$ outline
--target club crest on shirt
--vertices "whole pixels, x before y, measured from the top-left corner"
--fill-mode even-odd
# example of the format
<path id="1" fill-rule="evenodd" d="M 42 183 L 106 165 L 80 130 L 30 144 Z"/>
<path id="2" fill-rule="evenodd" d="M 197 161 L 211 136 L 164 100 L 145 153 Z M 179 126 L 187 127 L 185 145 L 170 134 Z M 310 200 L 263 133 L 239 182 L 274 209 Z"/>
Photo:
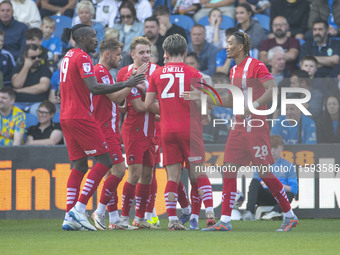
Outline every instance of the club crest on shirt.
<path id="1" fill-rule="evenodd" d="M 129 155 L 129 161 L 134 161 L 135 159 L 135 158 L 134 154 L 130 154 L 132 155 Z"/>
<path id="2" fill-rule="evenodd" d="M 110 84 L 110 79 L 108 75 L 104 76 L 101 78 L 103 83 L 106 84 Z"/>
<path id="3" fill-rule="evenodd" d="M 112 156 L 113 161 L 118 161 L 118 159 L 119 159 L 117 154 L 115 152 Z"/>
<path id="4" fill-rule="evenodd" d="M 85 73 L 89 73 L 91 70 L 91 64 L 89 63 L 83 63 L 83 69 Z"/>
<path id="5" fill-rule="evenodd" d="M 133 88 L 132 88 L 131 92 L 133 95 L 137 95 L 138 91 L 139 90 L 135 87 Z"/>

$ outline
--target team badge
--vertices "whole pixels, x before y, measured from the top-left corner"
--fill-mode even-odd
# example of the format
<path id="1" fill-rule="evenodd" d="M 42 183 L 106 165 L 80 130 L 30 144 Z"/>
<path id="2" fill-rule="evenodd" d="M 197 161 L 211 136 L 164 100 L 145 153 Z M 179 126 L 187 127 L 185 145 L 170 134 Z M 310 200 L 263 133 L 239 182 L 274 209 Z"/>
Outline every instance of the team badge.
<path id="1" fill-rule="evenodd" d="M 129 161 L 134 161 L 135 159 L 134 154 L 130 154 L 132 155 L 129 155 Z"/>
<path id="2" fill-rule="evenodd" d="M 83 63 L 83 68 L 84 72 L 88 73 L 89 72 L 91 71 L 91 64 L 89 63 Z"/>
<path id="3" fill-rule="evenodd" d="M 107 14 L 108 12 L 109 14 L 109 6 L 103 6 L 103 12 Z"/>
<path id="4" fill-rule="evenodd" d="M 106 84 L 110 84 L 110 79 L 108 75 L 104 76 L 101 78 L 103 83 Z"/>
<path id="5" fill-rule="evenodd" d="M 114 161 L 118 161 L 118 155 L 116 153 L 112 155 L 112 158 Z"/>

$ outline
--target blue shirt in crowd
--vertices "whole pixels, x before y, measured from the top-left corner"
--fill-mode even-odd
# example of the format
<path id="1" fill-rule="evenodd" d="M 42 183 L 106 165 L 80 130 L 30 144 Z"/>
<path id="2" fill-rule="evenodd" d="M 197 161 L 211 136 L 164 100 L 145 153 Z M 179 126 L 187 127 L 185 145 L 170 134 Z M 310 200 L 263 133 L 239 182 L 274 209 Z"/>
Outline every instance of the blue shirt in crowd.
<path id="1" fill-rule="evenodd" d="M 287 185 L 291 187 L 291 192 L 295 195 L 297 195 L 298 189 L 298 184 L 297 177 L 294 165 L 290 162 L 280 157 L 275 163 L 271 165 L 271 169 L 273 173 L 279 180 L 283 185 Z M 259 181 L 263 181 L 259 178 L 259 176 L 258 172 L 255 172 L 253 178 L 255 178 L 259 180 Z"/>

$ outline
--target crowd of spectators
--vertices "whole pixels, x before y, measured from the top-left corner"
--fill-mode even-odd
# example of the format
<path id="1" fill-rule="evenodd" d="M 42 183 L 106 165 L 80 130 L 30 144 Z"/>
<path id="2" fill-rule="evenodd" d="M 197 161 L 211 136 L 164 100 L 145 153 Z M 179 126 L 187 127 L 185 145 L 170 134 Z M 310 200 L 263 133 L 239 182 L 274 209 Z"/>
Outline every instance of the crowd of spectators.
<path id="1" fill-rule="evenodd" d="M 215 73 L 228 77 L 230 69 L 236 64 L 227 55 L 225 50 L 226 40 L 231 33 L 238 30 L 248 34 L 251 41 L 251 56 L 259 59 L 267 65 L 279 87 L 300 87 L 310 90 L 312 97 L 306 107 L 312 112 L 312 116 L 296 115 L 293 107 L 288 111 L 298 123 L 302 122 L 314 127 L 309 137 L 304 136 L 308 133 L 298 126 L 294 132 L 297 137 L 283 137 L 284 143 L 330 143 L 340 141 L 338 118 L 339 114 L 340 44 L 340 30 L 339 1 L 313 0 L 186 0 L 171 0 L 165 5 L 159 5 L 150 0 L 80 0 L 5 0 L 0 3 L 0 88 L 12 89 L 3 93 L 8 95 L 7 101 L 11 103 L 14 97 L 15 116 L 19 116 L 19 110 L 39 117 L 38 110 L 41 103 L 47 100 L 56 105 L 56 113 L 60 112 L 57 94 L 59 83 L 58 79 L 59 75 L 58 64 L 69 43 L 55 36 L 56 24 L 52 16 L 64 15 L 73 19 L 73 25 L 81 23 L 92 26 L 96 31 L 99 43 L 106 37 L 118 38 L 124 45 L 123 57 L 119 68 L 132 63 L 129 48 L 132 39 L 138 36 L 146 36 L 152 43 L 152 58 L 159 66 L 164 64 L 162 44 L 167 36 L 177 33 L 183 35 L 188 41 L 188 57 L 187 62 L 196 67 L 206 77 L 214 77 Z M 186 15 L 191 18 L 195 24 L 187 31 L 181 23 L 173 23 L 172 15 Z M 257 19 L 255 15 L 267 15 L 270 21 L 270 31 L 266 30 L 265 25 Z M 228 29 L 222 28 L 223 20 L 226 16 L 234 21 L 235 26 Z M 0 144 L 17 144 L 17 140 L 10 142 L 1 135 Z M 98 51 L 91 56 L 95 64 L 98 60 Z M 1 124 L 7 118 L 1 111 Z M 282 132 L 273 126 L 272 134 Z M 201 22 L 206 15 L 208 23 Z M 111 74 L 116 74 L 119 70 L 111 70 Z M 1 133 L 5 133 L 3 123 Z M 8 105 L 4 111 L 7 115 Z"/>

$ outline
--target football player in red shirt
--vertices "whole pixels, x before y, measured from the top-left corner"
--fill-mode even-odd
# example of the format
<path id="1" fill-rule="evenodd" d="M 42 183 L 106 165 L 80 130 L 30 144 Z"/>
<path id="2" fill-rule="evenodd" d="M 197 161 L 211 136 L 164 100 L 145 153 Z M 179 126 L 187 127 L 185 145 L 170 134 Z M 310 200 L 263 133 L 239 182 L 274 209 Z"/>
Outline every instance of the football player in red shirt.
<path id="1" fill-rule="evenodd" d="M 267 110 L 267 105 L 272 99 L 272 91 L 276 86 L 275 81 L 264 64 L 256 59 L 249 57 L 249 52 L 251 48 L 250 41 L 246 33 L 239 32 L 235 32 L 228 38 L 226 47 L 228 58 L 234 58 L 236 64 L 232 69 L 230 73 L 231 84 L 242 90 L 245 97 L 244 108 L 244 115 L 238 115 L 227 140 L 224 157 L 224 167 L 227 171 L 224 173 L 223 180 L 222 205 L 222 215 L 220 221 L 212 227 L 202 229 L 202 231 L 231 231 L 231 213 L 237 192 L 236 183 L 237 171 L 242 166 L 249 166 L 252 161 L 254 166 L 258 166 L 260 177 L 271 191 L 274 197 L 280 205 L 284 214 L 284 218 L 283 223 L 278 231 L 289 231 L 298 224 L 298 219 L 293 212 L 282 184 L 273 174 L 270 170 L 270 164 L 274 163 L 271 153 L 270 140 L 270 133 L 269 126 L 266 120 L 266 116 L 253 114 L 249 109 L 248 100 L 248 89 L 252 87 L 253 108 L 260 110 Z M 230 92 L 227 97 L 222 98 L 222 106 L 229 108 L 233 108 L 233 97 Z M 200 91 L 182 93 L 184 97 L 191 100 L 200 100 Z M 208 98 L 208 104 L 214 104 L 212 98 Z"/>
<path id="2" fill-rule="evenodd" d="M 145 213 L 147 202 L 149 195 L 153 169 L 155 165 L 155 145 L 154 136 L 155 130 L 154 128 L 155 114 L 146 110 L 144 102 L 144 92 L 137 88 L 133 88 L 126 99 L 127 108 L 127 114 L 122 126 L 121 130 L 126 156 L 128 167 L 128 178 L 123 188 L 121 221 L 128 224 L 129 218 L 129 214 L 134 197 L 136 201 L 136 215 L 132 224 L 135 227 L 152 229 L 157 227 L 149 223 L 145 218 Z M 151 43 L 146 37 L 135 37 L 130 45 L 131 56 L 135 62 L 128 66 L 126 75 L 122 80 L 126 80 L 141 66 L 147 64 L 148 67 L 145 74 L 147 78 L 145 82 L 148 84 L 148 78 L 159 66 L 150 62 L 150 51 Z M 117 81 L 122 78 L 118 72 Z M 119 71 L 125 72 L 126 70 L 124 69 Z"/>
<path id="3" fill-rule="evenodd" d="M 60 67 L 61 111 L 60 118 L 60 122 L 67 146 L 69 157 L 72 162 L 72 171 L 69 177 L 67 185 L 67 206 L 65 218 L 62 227 L 65 230 L 79 230 L 83 228 L 96 231 L 96 228 L 89 223 L 85 214 L 87 202 L 96 190 L 100 181 L 112 166 L 112 161 L 106 143 L 104 136 L 93 116 L 91 105 L 91 94 L 108 94 L 128 87 L 132 87 L 143 82 L 145 78 L 143 74 L 133 76 L 129 81 L 124 82 L 113 85 L 98 83 L 94 75 L 94 71 L 91 59 L 88 53 L 95 51 L 98 43 L 95 30 L 89 26 L 81 24 L 74 26 L 71 30 L 72 37 L 76 43 L 76 47 L 67 52 Z M 97 162 L 88 175 L 85 185 L 79 198 L 80 185 L 83 178 L 88 169 L 88 156 L 94 156 Z"/>
<path id="4" fill-rule="evenodd" d="M 168 64 L 156 70 L 150 78 L 145 103 L 150 111 L 157 112 L 158 107 L 155 103 L 155 99 L 158 94 L 159 103 L 161 132 L 161 141 L 163 153 L 163 163 L 166 167 L 168 180 L 165 192 L 165 198 L 167 211 L 169 219 L 168 230 L 187 230 L 179 221 L 176 212 L 176 206 L 178 199 L 178 185 L 183 161 L 191 168 L 190 173 L 191 177 L 197 180 L 197 185 L 201 197 L 209 197 L 210 204 L 206 207 L 206 211 L 208 218 L 214 218 L 211 189 L 206 189 L 210 182 L 206 175 L 195 171 L 196 167 L 202 167 L 205 157 L 200 110 L 196 103 L 184 101 L 181 96 L 184 91 L 190 90 L 190 86 L 195 81 L 201 81 L 202 77 L 199 71 L 183 63 L 186 52 L 187 43 L 182 36 L 177 34 L 167 37 L 163 44 L 164 54 L 164 58 L 169 60 Z"/>
<path id="5" fill-rule="evenodd" d="M 105 180 L 97 210 L 92 215 L 96 228 L 100 230 L 106 230 L 105 216 L 106 206 L 109 213 L 110 224 L 109 225 L 109 229 L 123 229 L 132 230 L 138 228 L 128 225 L 124 225 L 120 220 L 117 205 L 118 201 L 117 188 L 125 174 L 125 162 L 123 156 L 122 157 L 121 136 L 119 130 L 119 105 L 131 91 L 131 88 L 125 88 L 117 92 L 105 95 L 98 95 L 92 97 L 94 112 L 93 110 L 94 116 L 104 134 L 113 164 L 110 175 Z M 97 81 L 107 84 L 113 84 L 115 83 L 109 71 L 112 68 L 118 68 L 120 62 L 122 58 L 122 50 L 123 44 L 115 39 L 106 39 L 101 42 L 99 47 L 100 57 L 99 62 L 94 68 Z M 143 69 L 140 73 L 144 73 Z"/>

